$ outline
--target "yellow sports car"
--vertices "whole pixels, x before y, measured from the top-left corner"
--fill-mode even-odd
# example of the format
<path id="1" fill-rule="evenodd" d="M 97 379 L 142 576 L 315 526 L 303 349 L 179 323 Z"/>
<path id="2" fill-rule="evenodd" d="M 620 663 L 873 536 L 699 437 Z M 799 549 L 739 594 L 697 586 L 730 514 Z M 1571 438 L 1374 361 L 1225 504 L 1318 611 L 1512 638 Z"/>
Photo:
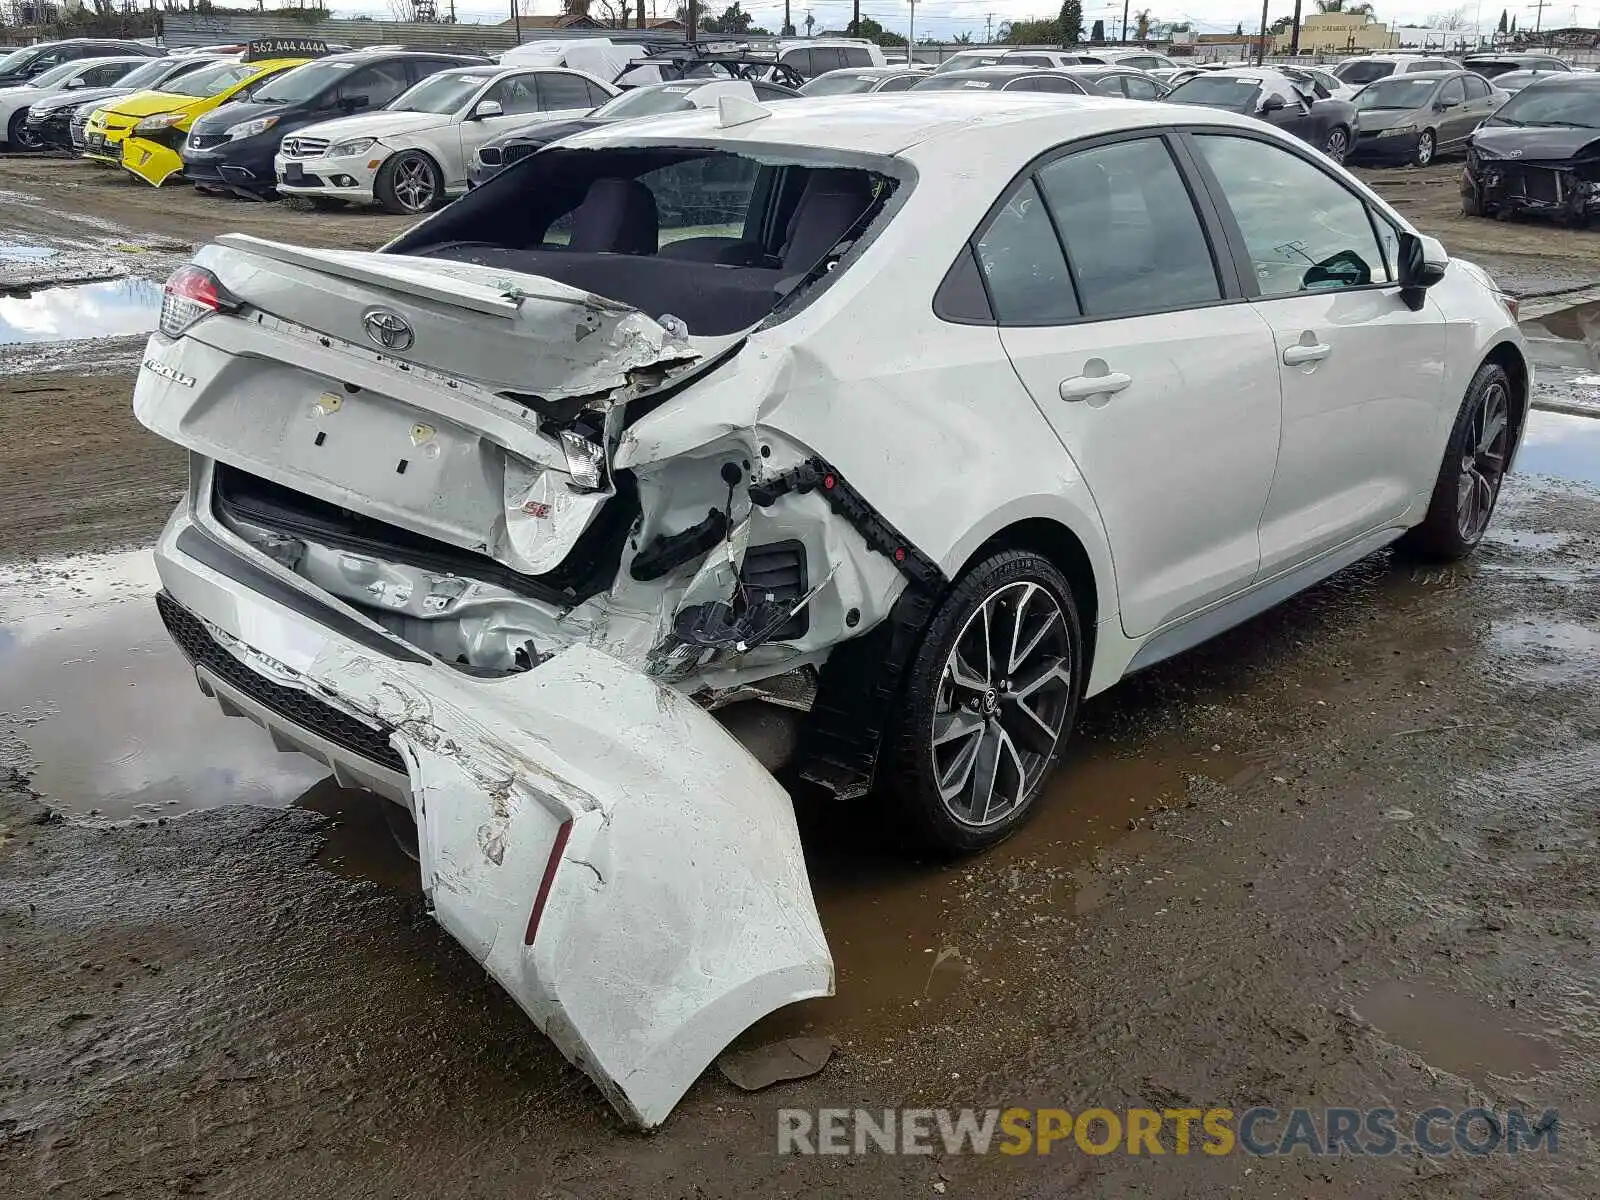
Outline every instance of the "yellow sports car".
<path id="1" fill-rule="evenodd" d="M 234 99 L 262 81 L 310 61 L 314 54 L 296 57 L 267 57 L 252 61 L 248 52 L 243 61 L 222 63 L 181 76 L 162 91 L 145 91 L 122 97 L 95 111 L 87 124 L 85 158 L 122 165 L 133 174 L 157 187 L 182 169 L 181 146 L 194 119 Z"/>

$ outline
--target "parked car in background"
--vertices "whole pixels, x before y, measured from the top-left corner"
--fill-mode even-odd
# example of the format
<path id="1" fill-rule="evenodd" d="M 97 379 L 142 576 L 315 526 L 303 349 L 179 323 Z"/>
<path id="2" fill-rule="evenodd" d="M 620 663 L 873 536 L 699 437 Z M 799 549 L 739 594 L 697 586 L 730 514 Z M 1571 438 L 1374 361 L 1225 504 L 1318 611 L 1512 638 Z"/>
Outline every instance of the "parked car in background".
<path id="1" fill-rule="evenodd" d="M 995 66 L 948 72 L 937 72 L 920 80 L 909 90 L 913 93 L 956 91 L 985 92 L 1036 92 L 1087 95 L 1090 90 L 1087 85 L 1060 69 L 1008 66 Z"/>
<path id="2" fill-rule="evenodd" d="M 1360 89 L 1360 85 L 1355 85 L 1345 82 L 1328 70 L 1299 64 L 1295 64 L 1287 69 L 1307 77 L 1318 87 L 1319 95 L 1344 100 L 1351 100 Z"/>
<path id="3" fill-rule="evenodd" d="M 822 96 L 904 91 L 909 89 L 918 81 L 929 76 L 930 72 L 898 66 L 886 66 L 874 68 L 855 68 L 835 70 L 809 80 L 799 91 L 804 96 Z"/>
<path id="4" fill-rule="evenodd" d="M 1116 97 L 1150 101 L 1162 98 L 1172 89 L 1143 70 L 1115 65 L 1082 64 L 1058 68 L 1059 72 L 1075 80 L 1090 94 L 1102 94 Z"/>
<path id="5" fill-rule="evenodd" d="M 616 87 L 581 72 L 562 68 L 477 66 L 440 72 L 422 80 L 383 110 L 312 124 L 283 139 L 274 163 L 278 192 L 323 204 L 376 203 L 393 213 L 420 214 L 431 211 L 467 188 L 467 169 L 480 147 L 496 137 L 531 124 L 537 118 L 559 120 L 582 116 L 618 93 Z"/>
<path id="6" fill-rule="evenodd" d="M 156 545 L 159 614 L 209 697 L 413 813 L 427 908 L 633 1125 L 657 1126 L 727 1043 L 777 1007 L 832 992 L 835 977 L 788 793 L 709 710 L 742 697 L 784 697 L 798 726 L 793 771 L 866 815 L 879 805 L 893 843 L 948 856 L 994 847 L 1049 801 L 1081 702 L 1394 544 L 1432 560 L 1462 560 L 1482 542 L 1532 399 L 1526 343 L 1494 282 L 1321 155 L 1258 120 L 1215 109 L 955 93 L 764 104 L 731 126 L 716 108 L 611 124 L 545 149 L 376 252 L 303 247 L 228 233 L 173 274 L 132 398 L 138 421 L 189 454 L 189 483 Z"/>
<path id="7" fill-rule="evenodd" d="M 1352 101 L 1357 114 L 1356 135 L 1349 158 L 1355 162 L 1407 163 L 1427 167 L 1437 155 L 1463 151 L 1472 132 L 1510 98 L 1476 73 L 1464 70 L 1391 76 L 1366 85 Z"/>
<path id="8" fill-rule="evenodd" d="M 880 67 L 887 65 L 883 50 L 874 43 L 864 39 L 817 37 L 801 39 L 787 39 L 779 41 L 776 50 L 776 60 L 808 80 L 834 70 L 847 68 Z"/>
<path id="9" fill-rule="evenodd" d="M 1144 71 L 1173 69 L 1182 65 L 1177 61 L 1164 55 L 1140 48 L 1128 48 L 1096 47 L 1091 53 L 1103 63 Z"/>
<path id="10" fill-rule="evenodd" d="M 1352 145 L 1356 113 L 1351 102 L 1318 96 L 1311 81 L 1290 71 L 1267 68 L 1249 68 L 1203 74 L 1183 82 L 1165 98 L 1168 103 L 1202 105 L 1254 116 L 1319 148 L 1335 161 L 1342 161 Z"/>
<path id="11" fill-rule="evenodd" d="M 995 66 L 1052 68 L 1069 65 L 1098 64 L 1104 61 L 1096 54 L 1049 50 L 988 48 L 958 52 L 937 66 L 934 73 L 941 74 Z"/>
<path id="12" fill-rule="evenodd" d="M 361 51 L 325 57 L 280 75 L 255 90 L 247 100 L 235 100 L 196 120 L 182 149 L 184 176 L 203 192 L 231 192 L 257 198 L 273 195 L 276 187 L 275 161 L 283 136 L 314 123 L 384 108 L 420 81 L 442 70 L 491 64 L 485 56 L 466 57 L 425 52 Z"/>
<path id="13" fill-rule="evenodd" d="M 157 187 L 182 170 L 181 150 L 193 121 L 236 98 L 246 95 L 265 81 L 310 61 L 319 52 L 312 43 L 296 39 L 300 53 L 282 57 L 281 44 L 291 39 L 263 39 L 238 62 L 218 62 L 163 84 L 161 90 L 137 93 L 111 102 L 94 113 L 86 130 L 86 157 L 115 162 L 137 177 Z"/>
<path id="14" fill-rule="evenodd" d="M 765 81 L 748 81 L 721 77 L 642 86 L 629 89 L 578 118 L 539 121 L 500 135 L 481 146 L 468 164 L 468 188 L 482 185 L 506 167 L 556 141 L 576 133 L 622 121 L 716 106 L 726 96 L 759 103 L 799 98 L 800 92 Z"/>
<path id="15" fill-rule="evenodd" d="M 1464 67 L 1488 79 L 1497 80 L 1499 76 L 1513 72 L 1531 71 L 1542 72 L 1572 72 L 1575 68 L 1568 62 L 1552 54 L 1530 54 L 1504 53 L 1488 55 L 1468 55 L 1463 62 Z"/>
<path id="16" fill-rule="evenodd" d="M 1573 225 L 1587 224 L 1600 210 L 1600 121 L 1600 74 L 1585 72 L 1551 73 L 1520 90 L 1470 136 L 1461 187 L 1463 215 L 1494 216 L 1508 212 L 1548 217 Z"/>
<path id="17" fill-rule="evenodd" d="M 158 90 L 164 83 L 221 60 L 215 57 L 195 55 L 175 55 L 163 58 L 145 60 L 111 86 L 80 88 L 35 101 L 28 109 L 26 132 L 48 148 L 82 150 L 84 129 L 91 111 L 113 100 L 144 90 Z M 77 123 L 75 114 L 82 109 L 82 121 Z"/>
<path id="18" fill-rule="evenodd" d="M 1421 73 L 1463 69 L 1462 63 L 1453 59 L 1429 55 L 1393 53 L 1362 56 L 1346 59 L 1332 68 L 1332 73 L 1343 82 L 1358 88 L 1379 79 L 1398 74 Z"/>
<path id="19" fill-rule="evenodd" d="M 129 40 L 101 39 L 69 39 L 59 41 L 39 43 L 0 55 L 0 89 L 29 83 L 38 75 L 63 63 L 84 58 L 137 56 L 142 57 L 162 57 L 166 52 L 160 48 Z"/>
<path id="20" fill-rule="evenodd" d="M 1509 95 L 1514 95 L 1529 85 L 1541 79 L 1554 75 L 1571 74 L 1567 71 L 1555 71 L 1544 69 L 1531 69 L 1511 71 L 1497 74 L 1491 77 L 1493 87 Z"/>
<path id="21" fill-rule="evenodd" d="M 71 60 L 34 77 L 29 84 L 0 89 L 0 139 L 8 150 L 37 150 L 43 147 L 42 140 L 27 127 L 31 104 L 72 97 L 95 87 L 114 84 L 137 67 L 153 61 L 144 55 L 105 58 Z"/>

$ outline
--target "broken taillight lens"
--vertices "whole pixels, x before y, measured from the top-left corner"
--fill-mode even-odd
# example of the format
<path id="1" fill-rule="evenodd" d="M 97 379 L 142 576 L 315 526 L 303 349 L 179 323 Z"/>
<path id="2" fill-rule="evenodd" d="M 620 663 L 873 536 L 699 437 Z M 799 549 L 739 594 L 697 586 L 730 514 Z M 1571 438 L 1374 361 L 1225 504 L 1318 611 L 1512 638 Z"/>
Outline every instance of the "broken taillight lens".
<path id="1" fill-rule="evenodd" d="M 558 827 L 544 873 L 532 907 L 525 935 L 525 945 L 532 945 L 571 832 L 571 821 L 566 821 Z"/>
<path id="2" fill-rule="evenodd" d="M 191 264 L 186 264 L 173 273 L 166 282 L 159 322 L 160 332 L 170 338 L 180 337 L 199 320 L 214 313 L 236 311 L 240 306 L 238 301 L 228 293 L 217 277 L 207 269 Z"/>
<path id="3" fill-rule="evenodd" d="M 600 491 L 604 483 L 605 451 L 603 446 L 574 431 L 565 430 L 559 435 L 574 490 L 584 492 Z"/>

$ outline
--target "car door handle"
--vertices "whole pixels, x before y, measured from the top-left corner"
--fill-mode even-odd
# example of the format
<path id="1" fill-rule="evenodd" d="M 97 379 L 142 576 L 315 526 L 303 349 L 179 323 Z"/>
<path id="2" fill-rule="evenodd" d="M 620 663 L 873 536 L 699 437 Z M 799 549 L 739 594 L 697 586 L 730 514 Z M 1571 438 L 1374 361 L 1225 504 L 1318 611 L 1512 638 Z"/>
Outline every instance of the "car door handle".
<path id="1" fill-rule="evenodd" d="M 1109 395 L 1122 391 L 1132 383 L 1131 377 L 1123 372 L 1104 372 L 1097 374 L 1085 374 L 1062 380 L 1059 386 L 1059 394 L 1064 401 L 1077 401 L 1100 395 Z"/>
<path id="2" fill-rule="evenodd" d="M 1331 348 L 1328 344 L 1302 342 L 1290 346 L 1283 351 L 1282 360 L 1284 364 L 1293 366 L 1323 361 L 1331 352 Z"/>

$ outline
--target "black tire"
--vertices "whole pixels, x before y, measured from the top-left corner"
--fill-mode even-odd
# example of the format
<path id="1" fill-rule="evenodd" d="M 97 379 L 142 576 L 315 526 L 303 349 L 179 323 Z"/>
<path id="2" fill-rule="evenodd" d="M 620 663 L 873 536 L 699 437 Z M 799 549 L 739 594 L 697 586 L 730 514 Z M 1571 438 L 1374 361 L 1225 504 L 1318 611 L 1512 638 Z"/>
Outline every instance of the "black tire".
<path id="1" fill-rule="evenodd" d="M 1324 154 L 1337 163 L 1343 163 L 1349 153 L 1351 145 L 1350 131 L 1344 125 L 1336 125 L 1328 134 L 1322 147 Z"/>
<path id="2" fill-rule="evenodd" d="M 26 129 L 27 109 L 24 108 L 12 115 L 8 126 L 7 139 L 7 149 L 13 152 L 22 151 L 35 151 L 43 148 L 43 144 L 37 136 L 29 133 Z"/>
<path id="3" fill-rule="evenodd" d="M 419 216 L 440 208 L 446 200 L 442 172 L 432 157 L 421 151 L 399 151 L 390 156 L 380 167 L 374 183 L 374 195 L 385 210 L 395 214 Z M 431 182 L 431 190 L 425 199 L 410 200 L 411 173 L 413 169 L 424 171 Z"/>
<path id="4" fill-rule="evenodd" d="M 1474 373 L 1451 431 L 1424 521 L 1404 534 L 1397 547 L 1416 557 L 1435 562 L 1457 561 L 1471 554 L 1480 543 L 1493 514 L 1513 443 L 1515 414 L 1512 387 L 1504 368 L 1487 361 Z"/>
<path id="5" fill-rule="evenodd" d="M 1465 217 L 1478 217 L 1486 215 L 1475 190 L 1471 191 L 1462 191 L 1461 196 L 1461 214 Z"/>
<path id="6" fill-rule="evenodd" d="M 1426 167 L 1434 160 L 1437 150 L 1436 132 L 1428 128 L 1418 135 L 1418 146 L 1412 164 L 1419 167 Z"/>
<path id="7" fill-rule="evenodd" d="M 984 558 L 963 574 L 934 613 L 907 673 L 905 690 L 888 739 L 884 780 L 901 830 L 920 848 L 947 857 L 993 847 L 1024 824 L 1034 809 L 1072 731 L 1083 684 L 1083 641 L 1077 607 L 1067 581 L 1049 560 L 1027 550 L 1004 550 Z M 981 675 L 973 664 L 981 647 L 985 663 Z M 999 663 L 989 656 L 993 649 L 1006 655 Z M 978 686 L 957 682 L 958 673 Z"/>

